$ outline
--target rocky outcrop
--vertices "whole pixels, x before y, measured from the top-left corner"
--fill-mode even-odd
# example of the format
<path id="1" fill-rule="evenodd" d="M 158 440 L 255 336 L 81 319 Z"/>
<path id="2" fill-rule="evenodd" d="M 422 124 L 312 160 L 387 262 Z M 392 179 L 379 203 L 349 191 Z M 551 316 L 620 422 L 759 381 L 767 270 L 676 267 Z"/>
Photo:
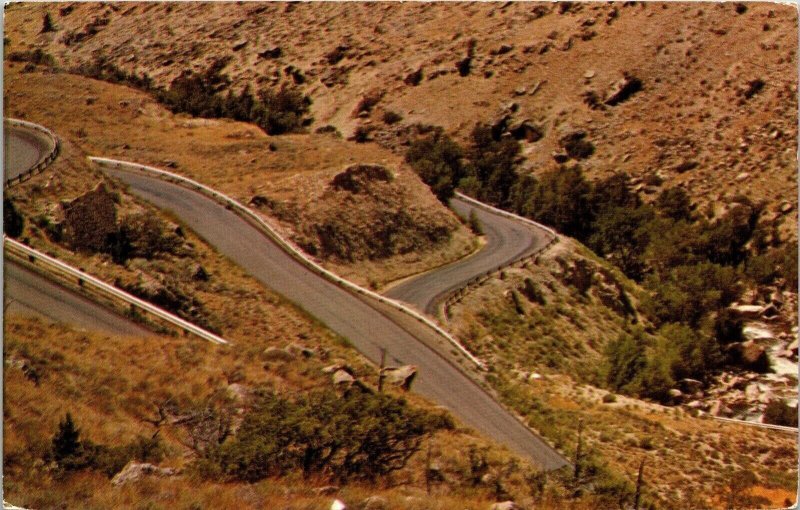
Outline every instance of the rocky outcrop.
<path id="1" fill-rule="evenodd" d="M 138 481 L 146 477 L 163 477 L 174 476 L 178 474 L 178 470 L 171 468 L 163 468 L 147 463 L 139 463 L 131 461 L 123 469 L 112 478 L 111 484 L 117 486 Z"/>
<path id="2" fill-rule="evenodd" d="M 624 77 L 615 83 L 606 95 L 605 104 L 609 106 L 614 106 L 627 100 L 636 93 L 642 90 L 643 86 L 642 81 L 634 76 L 625 73 Z"/>
<path id="3" fill-rule="evenodd" d="M 295 359 L 295 355 L 287 350 L 275 347 L 269 347 L 264 350 L 262 354 L 262 358 L 267 361 L 292 361 Z"/>
<path id="4" fill-rule="evenodd" d="M 395 385 L 407 391 L 411 389 L 411 385 L 417 374 L 417 370 L 415 366 L 411 365 L 406 365 L 398 367 L 388 367 L 384 369 L 383 374 L 385 382 L 389 384 Z"/>
<path id="5" fill-rule="evenodd" d="M 85 251 L 101 251 L 105 249 L 109 238 L 117 232 L 117 214 L 116 205 L 112 193 L 109 192 L 104 183 L 101 182 L 92 190 L 68 202 L 62 202 L 61 207 L 64 219 L 62 225 L 65 242 L 74 249 Z"/>

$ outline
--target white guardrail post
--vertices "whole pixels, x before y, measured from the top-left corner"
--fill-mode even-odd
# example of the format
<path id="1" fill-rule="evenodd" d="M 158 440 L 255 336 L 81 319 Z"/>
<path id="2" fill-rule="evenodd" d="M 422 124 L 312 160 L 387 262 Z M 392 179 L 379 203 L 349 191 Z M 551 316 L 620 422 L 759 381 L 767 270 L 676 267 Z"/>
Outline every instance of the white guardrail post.
<path id="1" fill-rule="evenodd" d="M 34 263 L 39 262 L 51 270 L 76 279 L 83 286 L 90 286 L 104 294 L 121 300 L 186 331 L 194 334 L 199 337 L 216 344 L 228 344 L 228 341 L 217 335 L 195 325 L 175 315 L 117 288 L 63 262 L 47 255 L 4 235 L 4 241 L 6 248 L 10 251 L 19 253 L 30 262 Z"/>
<path id="2" fill-rule="evenodd" d="M 162 179 L 190 188 L 203 194 L 234 211 L 241 217 L 250 222 L 299 262 L 309 269 L 348 291 L 363 295 L 382 303 L 387 304 L 400 311 L 416 319 L 432 329 L 444 338 L 469 360 L 482 370 L 486 370 L 486 364 L 467 350 L 459 341 L 430 319 L 399 302 L 376 293 L 338 276 L 322 267 L 312 260 L 298 248 L 281 236 L 259 216 L 236 200 L 222 193 L 189 178 L 167 171 L 146 165 L 100 157 L 89 157 L 89 160 L 102 166 L 105 165 L 116 168 L 126 168 L 136 171 L 157 176 Z"/>

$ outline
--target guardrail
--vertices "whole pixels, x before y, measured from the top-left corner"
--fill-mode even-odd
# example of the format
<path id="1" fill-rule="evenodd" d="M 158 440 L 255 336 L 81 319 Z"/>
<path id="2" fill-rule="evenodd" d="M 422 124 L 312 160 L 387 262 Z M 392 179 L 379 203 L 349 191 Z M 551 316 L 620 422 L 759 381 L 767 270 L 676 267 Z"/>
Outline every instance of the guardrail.
<path id="1" fill-rule="evenodd" d="M 228 344 L 229 342 L 217 335 L 195 325 L 177 316 L 96 278 L 59 260 L 49 256 L 4 235 L 4 242 L 7 254 L 16 257 L 20 260 L 44 269 L 51 273 L 71 281 L 84 289 L 88 287 L 103 296 L 121 301 L 132 307 L 131 310 L 143 311 L 184 331 L 216 344 Z"/>
<path id="2" fill-rule="evenodd" d="M 13 126 L 21 127 L 40 132 L 47 135 L 52 141 L 53 146 L 49 153 L 35 165 L 33 167 L 17 176 L 5 179 L 5 186 L 9 187 L 14 184 L 18 184 L 28 179 L 34 175 L 40 173 L 56 159 L 60 151 L 60 140 L 53 132 L 44 127 L 24 120 L 7 118 L 3 120 Z"/>
<path id="3" fill-rule="evenodd" d="M 706 414 L 704 415 L 720 421 L 742 425 L 752 426 L 755 427 L 783 431 L 798 434 L 799 430 L 795 427 L 784 426 L 769 424 L 754 422 L 743 420 L 722 417 Z"/>
<path id="4" fill-rule="evenodd" d="M 279 234 L 259 216 L 236 200 L 220 192 L 191 179 L 174 173 L 146 165 L 100 157 L 89 157 L 89 160 L 101 166 L 107 166 L 119 169 L 126 169 L 156 176 L 166 181 L 171 182 L 196 191 L 212 199 L 234 212 L 256 228 L 283 249 L 291 256 L 308 269 L 346 290 L 389 305 L 397 310 L 410 316 L 427 326 L 444 338 L 469 360 L 481 370 L 487 370 L 484 362 L 473 355 L 456 339 L 432 320 L 399 302 L 376 293 L 338 276 L 322 267 L 312 260 L 298 248 Z"/>
<path id="5" fill-rule="evenodd" d="M 549 241 L 543 246 L 529 253 L 525 253 L 493 269 L 475 277 L 467 282 L 459 289 L 449 294 L 442 304 L 442 317 L 446 321 L 449 315 L 449 308 L 461 301 L 468 293 L 477 288 L 504 270 L 510 267 L 523 267 L 530 259 L 534 259 L 559 241 L 559 236 L 553 229 L 534 221 L 484 203 L 474 199 L 460 192 L 456 191 L 454 196 L 476 207 L 481 208 L 495 214 L 509 218 L 529 225 L 546 232 L 550 237 Z"/>

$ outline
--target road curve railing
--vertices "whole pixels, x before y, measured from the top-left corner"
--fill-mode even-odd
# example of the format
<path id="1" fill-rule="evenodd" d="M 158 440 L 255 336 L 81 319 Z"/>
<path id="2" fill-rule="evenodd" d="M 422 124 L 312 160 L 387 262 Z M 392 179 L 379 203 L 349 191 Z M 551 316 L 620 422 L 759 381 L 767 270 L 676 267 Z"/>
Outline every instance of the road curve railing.
<path id="1" fill-rule="evenodd" d="M 551 238 L 545 245 L 529 253 L 524 253 L 513 259 L 480 275 L 475 276 L 458 289 L 450 293 L 441 303 L 440 314 L 444 321 L 448 320 L 450 307 L 459 302 L 471 291 L 487 282 L 495 275 L 510 267 L 524 267 L 531 259 L 535 259 L 541 254 L 559 241 L 559 235 L 551 228 L 532 220 L 492 206 L 479 201 L 460 192 L 456 191 L 455 196 L 459 199 L 472 205 L 490 212 L 528 225 L 545 232 Z"/>
<path id="2" fill-rule="evenodd" d="M 96 294 L 112 300 L 124 302 L 132 311 L 139 313 L 144 312 L 185 332 L 193 334 L 203 339 L 216 344 L 230 344 L 227 340 L 156 306 L 107 283 L 82 271 L 4 235 L 5 254 L 34 267 L 56 281 L 67 281 L 78 286 L 83 289 L 89 288 Z"/>
<path id="3" fill-rule="evenodd" d="M 29 179 L 34 175 L 40 173 L 58 157 L 60 150 L 60 140 L 53 132 L 46 128 L 37 124 L 19 119 L 5 118 L 4 122 L 10 124 L 8 125 L 29 129 L 44 134 L 51 140 L 52 146 L 49 152 L 35 165 L 25 172 L 13 177 L 5 179 L 5 187 L 9 187 Z"/>
<path id="4" fill-rule="evenodd" d="M 177 184 L 205 195 L 228 208 L 252 225 L 269 238 L 306 268 L 348 291 L 390 306 L 422 323 L 444 338 L 466 358 L 481 370 L 486 370 L 486 364 L 470 352 L 453 336 L 429 318 L 398 301 L 388 298 L 340 277 L 317 264 L 292 243 L 284 238 L 260 217 L 250 209 L 231 197 L 189 178 L 162 169 L 130 162 L 98 157 L 89 157 L 89 160 L 98 165 L 130 170 L 157 177 L 163 180 Z"/>
<path id="5" fill-rule="evenodd" d="M 762 423 L 730 418 L 728 418 L 710 415 L 706 415 L 716 420 L 740 425 L 744 425 L 761 428 L 774 430 L 778 430 L 791 433 L 798 434 L 799 430 L 797 427 L 784 426 L 771 424 Z"/>

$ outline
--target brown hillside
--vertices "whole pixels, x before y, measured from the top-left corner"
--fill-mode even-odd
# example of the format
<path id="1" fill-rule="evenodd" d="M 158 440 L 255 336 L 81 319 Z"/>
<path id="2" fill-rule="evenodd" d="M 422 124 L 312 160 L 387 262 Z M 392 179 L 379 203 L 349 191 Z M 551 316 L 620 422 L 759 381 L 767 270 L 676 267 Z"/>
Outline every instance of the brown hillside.
<path id="1" fill-rule="evenodd" d="M 512 121 L 526 120 L 542 129 L 543 139 L 525 144 L 526 166 L 536 172 L 552 167 L 564 134 L 584 130 L 597 151 L 581 165 L 594 177 L 620 170 L 644 179 L 643 189 L 653 192 L 659 184 L 685 186 L 699 202 L 727 201 L 740 192 L 770 202 L 774 211 L 785 201 L 795 206 L 797 54 L 796 10 L 789 6 L 762 3 L 736 4 L 609 3 L 539 4 L 526 2 L 501 4 L 293 4 L 98 4 L 10 6 L 6 23 L 13 51 L 41 46 L 69 67 L 104 56 L 125 70 L 149 74 L 157 84 L 166 85 L 185 68 L 201 70 L 218 57 L 233 57 L 224 70 L 235 89 L 296 83 L 313 98 L 314 127 L 332 124 L 348 135 L 360 124 L 380 125 L 385 110 L 402 115 L 400 126 L 417 122 L 439 125 L 464 137 L 476 121 L 493 121 L 508 111 Z M 381 98 L 367 118 L 355 118 L 354 111 L 365 94 Z M 640 80 L 641 91 L 614 96 L 615 86 L 626 76 Z M 43 12 L 51 12 L 58 31 L 40 35 Z M 461 77 L 457 65 L 472 53 L 468 76 Z M 785 221 L 784 233 L 793 237 L 796 221 Z M 377 133 L 373 137 L 394 145 L 395 138 Z"/>

